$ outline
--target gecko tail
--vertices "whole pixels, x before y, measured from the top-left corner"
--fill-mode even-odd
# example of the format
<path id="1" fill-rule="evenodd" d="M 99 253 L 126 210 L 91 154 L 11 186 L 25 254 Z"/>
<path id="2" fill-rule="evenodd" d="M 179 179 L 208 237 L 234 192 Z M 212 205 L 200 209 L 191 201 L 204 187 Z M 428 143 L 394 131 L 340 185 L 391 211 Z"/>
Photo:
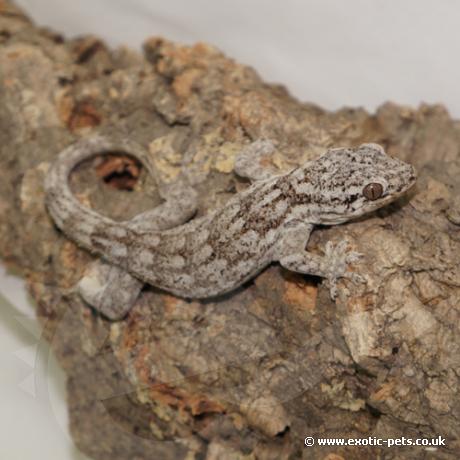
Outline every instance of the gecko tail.
<path id="1" fill-rule="evenodd" d="M 89 158 L 111 152 L 122 152 L 137 158 L 151 173 L 154 168 L 145 149 L 140 145 L 128 140 L 112 140 L 101 135 L 96 135 L 91 137 L 82 139 L 60 152 L 48 171 L 44 182 L 46 207 L 58 228 L 84 248 L 94 252 L 94 237 L 102 228 L 105 234 L 117 234 L 125 224 L 114 220 L 96 212 L 79 202 L 69 187 L 69 177 L 74 168 L 83 161 Z"/>

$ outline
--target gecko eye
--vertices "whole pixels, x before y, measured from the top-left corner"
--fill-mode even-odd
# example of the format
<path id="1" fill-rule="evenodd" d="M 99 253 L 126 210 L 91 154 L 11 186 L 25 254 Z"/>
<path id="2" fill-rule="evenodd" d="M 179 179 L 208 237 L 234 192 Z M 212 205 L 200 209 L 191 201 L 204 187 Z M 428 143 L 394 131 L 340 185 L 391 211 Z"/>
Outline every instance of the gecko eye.
<path id="1" fill-rule="evenodd" d="M 363 192 L 362 192 L 365 198 L 372 201 L 376 200 L 382 196 L 383 192 L 383 186 L 379 183 L 369 183 L 363 188 Z"/>

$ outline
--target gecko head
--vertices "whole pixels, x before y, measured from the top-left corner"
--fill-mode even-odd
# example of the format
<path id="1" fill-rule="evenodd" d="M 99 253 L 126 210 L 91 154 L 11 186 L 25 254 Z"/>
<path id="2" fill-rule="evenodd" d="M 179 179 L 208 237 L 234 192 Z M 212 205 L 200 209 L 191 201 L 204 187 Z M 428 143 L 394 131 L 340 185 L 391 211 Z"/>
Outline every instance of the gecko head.
<path id="1" fill-rule="evenodd" d="M 413 186 L 416 180 L 416 173 L 412 166 L 398 159 L 388 156 L 380 145 L 374 144 L 364 144 L 356 148 L 345 148 L 329 150 L 314 163 L 315 175 L 316 179 L 315 184 L 316 192 L 320 194 L 322 202 L 319 207 L 318 216 L 318 223 L 328 225 L 338 224 L 371 212 L 395 200 Z"/>

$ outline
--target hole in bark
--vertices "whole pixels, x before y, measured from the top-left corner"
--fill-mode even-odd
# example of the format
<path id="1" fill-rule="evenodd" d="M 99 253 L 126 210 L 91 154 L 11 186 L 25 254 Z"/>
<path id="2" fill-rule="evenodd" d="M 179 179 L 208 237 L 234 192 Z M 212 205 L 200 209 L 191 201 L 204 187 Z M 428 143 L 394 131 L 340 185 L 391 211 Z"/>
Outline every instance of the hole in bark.
<path id="1" fill-rule="evenodd" d="M 398 353 L 399 351 L 399 347 L 396 346 L 392 348 L 391 353 L 394 355 Z"/>
<path id="2" fill-rule="evenodd" d="M 96 174 L 101 178 L 109 185 L 120 190 L 132 191 L 138 180 L 142 167 L 141 163 L 134 158 L 128 155 L 105 155 L 101 162 L 96 168 Z"/>
<path id="3" fill-rule="evenodd" d="M 382 414 L 382 412 L 376 408 L 368 404 L 366 404 L 366 408 L 371 415 L 372 416 L 379 419 Z"/>
<path id="4" fill-rule="evenodd" d="M 73 82 L 72 78 L 70 78 L 66 76 L 59 76 L 58 79 L 58 84 L 61 86 L 65 86 L 70 84 Z"/>
<path id="5" fill-rule="evenodd" d="M 211 415 L 213 414 L 203 412 L 199 414 L 193 415 L 194 420 L 197 422 L 203 421 Z"/>
<path id="6" fill-rule="evenodd" d="M 275 437 L 280 438 L 281 438 L 285 437 L 290 430 L 290 427 L 288 426 L 286 426 L 283 430 L 276 434 Z"/>

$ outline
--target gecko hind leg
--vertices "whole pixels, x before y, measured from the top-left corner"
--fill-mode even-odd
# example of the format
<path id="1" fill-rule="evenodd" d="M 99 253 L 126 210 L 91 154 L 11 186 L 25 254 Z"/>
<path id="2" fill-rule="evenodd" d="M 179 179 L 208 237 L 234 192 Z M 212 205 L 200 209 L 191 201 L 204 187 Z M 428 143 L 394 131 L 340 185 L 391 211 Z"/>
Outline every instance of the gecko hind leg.
<path id="1" fill-rule="evenodd" d="M 136 300 L 143 286 L 143 282 L 137 279 L 121 268 L 102 260 L 96 260 L 87 268 L 85 276 L 78 282 L 77 289 L 82 298 L 90 305 L 106 317 L 112 320 L 118 320 L 125 316 Z"/>
<path id="2" fill-rule="evenodd" d="M 118 320 L 124 317 L 131 308 L 139 295 L 144 283 L 133 276 L 122 268 L 100 259 L 90 264 L 85 275 L 78 283 L 77 290 L 86 302 L 106 317 L 112 320 Z M 182 182 L 176 182 L 160 189 L 160 195 L 167 200 L 155 208 L 138 215 L 122 224 L 136 231 L 159 231 L 168 229 L 182 224 L 191 218 L 195 214 L 197 207 L 197 194 L 194 189 Z"/>

